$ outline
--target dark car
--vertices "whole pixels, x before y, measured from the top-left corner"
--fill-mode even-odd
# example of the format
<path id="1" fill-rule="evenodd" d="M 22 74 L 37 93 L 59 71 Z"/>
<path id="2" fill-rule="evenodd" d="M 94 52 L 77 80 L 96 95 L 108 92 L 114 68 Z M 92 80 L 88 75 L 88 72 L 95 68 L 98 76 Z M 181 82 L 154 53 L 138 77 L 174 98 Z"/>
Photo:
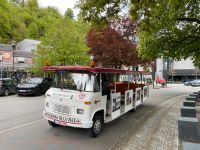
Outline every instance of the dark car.
<path id="1" fill-rule="evenodd" d="M 18 95 L 36 95 L 38 96 L 44 94 L 50 87 L 52 83 L 52 79 L 50 78 L 44 78 L 38 77 L 36 78 L 32 78 L 21 84 L 18 84 L 16 88 L 16 91 Z"/>
<path id="2" fill-rule="evenodd" d="M 1 78 L 0 81 L 0 95 L 3 95 L 8 96 L 10 94 L 15 94 L 16 93 L 15 89 L 17 84 L 13 79 L 7 78 Z"/>

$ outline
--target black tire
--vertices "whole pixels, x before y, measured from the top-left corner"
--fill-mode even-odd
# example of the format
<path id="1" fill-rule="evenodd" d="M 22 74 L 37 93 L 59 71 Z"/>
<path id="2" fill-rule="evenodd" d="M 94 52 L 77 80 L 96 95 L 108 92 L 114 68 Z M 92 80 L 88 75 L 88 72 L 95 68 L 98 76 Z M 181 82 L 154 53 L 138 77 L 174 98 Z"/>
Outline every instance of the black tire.
<path id="1" fill-rule="evenodd" d="M 129 111 L 131 112 L 136 112 L 136 108 L 134 108 Z"/>
<path id="2" fill-rule="evenodd" d="M 48 121 L 49 125 L 52 127 L 58 127 L 59 125 L 49 120 Z"/>
<path id="3" fill-rule="evenodd" d="M 9 95 L 9 90 L 7 89 L 5 89 L 4 95 L 7 96 Z"/>
<path id="4" fill-rule="evenodd" d="M 95 115 L 93 119 L 93 124 L 92 128 L 89 129 L 89 133 L 92 138 L 96 138 L 100 133 L 103 126 L 103 118 L 99 115 Z"/>

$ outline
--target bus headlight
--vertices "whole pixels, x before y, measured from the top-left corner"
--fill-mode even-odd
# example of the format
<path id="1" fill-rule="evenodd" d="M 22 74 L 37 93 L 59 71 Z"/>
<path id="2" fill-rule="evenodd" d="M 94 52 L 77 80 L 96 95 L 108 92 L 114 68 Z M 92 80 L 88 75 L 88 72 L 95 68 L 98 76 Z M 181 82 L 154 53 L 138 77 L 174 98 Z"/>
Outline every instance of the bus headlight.
<path id="1" fill-rule="evenodd" d="M 84 109 L 77 109 L 77 114 L 84 114 Z"/>

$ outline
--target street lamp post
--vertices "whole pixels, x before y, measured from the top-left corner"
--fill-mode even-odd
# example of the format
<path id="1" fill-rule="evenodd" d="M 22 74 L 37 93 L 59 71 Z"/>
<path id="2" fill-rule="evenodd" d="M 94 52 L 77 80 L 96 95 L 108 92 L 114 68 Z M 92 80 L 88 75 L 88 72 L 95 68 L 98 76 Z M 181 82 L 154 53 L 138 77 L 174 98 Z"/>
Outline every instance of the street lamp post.
<path id="1" fill-rule="evenodd" d="M 15 45 L 15 41 L 12 41 L 13 54 L 12 56 L 13 60 L 12 72 L 12 76 L 14 79 L 14 55 Z"/>
<path id="2" fill-rule="evenodd" d="M 3 57 L 4 56 L 0 55 L 1 67 L 1 79 L 2 79 L 3 67 L 3 62 L 2 64 Z"/>
<path id="3" fill-rule="evenodd" d="M 153 88 L 155 88 L 155 83 L 154 85 L 156 71 L 156 61 L 155 59 L 152 63 L 152 76 L 153 84 Z"/>

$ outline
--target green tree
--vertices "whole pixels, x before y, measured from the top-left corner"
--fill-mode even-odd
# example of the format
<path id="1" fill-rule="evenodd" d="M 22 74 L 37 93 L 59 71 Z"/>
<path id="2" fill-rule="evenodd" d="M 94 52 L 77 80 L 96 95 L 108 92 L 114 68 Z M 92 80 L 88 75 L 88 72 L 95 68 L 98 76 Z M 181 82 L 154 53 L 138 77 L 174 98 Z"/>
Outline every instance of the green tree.
<path id="1" fill-rule="evenodd" d="M 160 1 L 154 0 L 131 0 L 130 3 L 126 0 L 113 0 L 115 1 L 103 0 L 99 1 L 97 0 L 93 1 L 87 0 L 79 0 L 79 2 L 77 5 L 81 10 L 81 14 L 84 18 L 84 20 L 93 22 L 93 24 L 107 23 L 108 21 L 120 16 L 120 11 L 125 8 L 122 6 L 129 4 L 129 11 L 131 16 L 133 20 L 139 21 L 140 27 L 138 32 L 139 40 L 139 49 L 140 53 L 143 57 L 152 58 L 152 59 L 160 57 L 170 57 L 175 59 L 186 58 L 191 57 L 198 66 L 200 66 L 200 14 L 200 0 L 181 0 L 183 1 L 175 0 L 164 0 Z"/>
<path id="2" fill-rule="evenodd" d="M 17 0 L 19 1 L 12 0 L 8 1 L 6 0 L 2 0 L 0 3 L 0 42 L 3 43 L 10 43 L 11 40 L 14 40 L 19 41 L 24 39 L 25 38 L 30 38 L 37 39 L 39 40 L 51 27 L 51 25 L 62 20 L 63 16 L 59 13 L 57 9 L 52 7 L 43 8 L 39 8 L 37 0 Z"/>
<path id="3" fill-rule="evenodd" d="M 12 27 L 14 24 L 14 22 L 12 22 L 12 16 L 13 12 L 12 8 L 7 1 L 8 0 L 1 0 L 0 3 L 0 42 L 5 43 L 9 42 L 10 40 L 11 38 L 12 40 L 13 35 L 12 31 Z M 8 13 L 9 12 L 11 13 Z"/>
<path id="4" fill-rule="evenodd" d="M 36 0 L 28 0 L 26 6 L 28 8 L 31 10 L 34 10 L 35 11 L 39 9 L 38 1 Z"/>
<path id="5" fill-rule="evenodd" d="M 64 16 L 66 18 L 74 19 L 74 14 L 72 9 L 68 8 L 67 9 L 65 13 Z"/>
<path id="6" fill-rule="evenodd" d="M 31 23 L 28 27 L 28 31 L 29 37 L 33 38 L 34 39 L 38 39 L 39 38 L 38 31 L 38 27 L 36 23 Z"/>
<path id="7" fill-rule="evenodd" d="M 86 24 L 81 23 L 81 20 L 77 21 L 69 19 L 67 20 L 63 20 L 59 23 L 52 25 L 52 27 L 41 40 L 41 44 L 39 46 L 37 52 L 36 50 L 35 63 L 35 68 L 38 69 L 46 65 L 86 65 L 89 61 L 89 55 L 87 54 L 89 49 L 86 45 L 85 41 L 85 37 L 88 31 L 89 26 Z"/>

